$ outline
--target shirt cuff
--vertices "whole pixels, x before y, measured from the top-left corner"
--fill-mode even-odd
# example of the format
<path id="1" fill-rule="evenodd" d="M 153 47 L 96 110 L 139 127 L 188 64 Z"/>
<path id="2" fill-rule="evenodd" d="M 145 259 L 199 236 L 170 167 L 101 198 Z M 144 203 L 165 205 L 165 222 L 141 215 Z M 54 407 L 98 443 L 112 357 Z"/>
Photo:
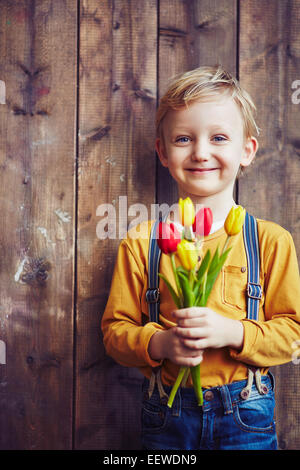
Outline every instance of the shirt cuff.
<path id="1" fill-rule="evenodd" d="M 229 348 L 230 355 L 233 359 L 244 362 L 251 363 L 252 358 L 255 353 L 254 345 L 255 345 L 259 328 L 258 324 L 253 320 L 244 319 L 246 320 L 241 320 L 244 328 L 244 335 L 243 346 L 240 352 L 233 348 Z"/>
<path id="2" fill-rule="evenodd" d="M 164 329 L 162 326 L 157 323 L 153 322 L 148 322 L 143 328 L 143 339 L 142 339 L 144 346 L 144 359 L 147 364 L 148 365 L 153 368 L 156 367 L 161 366 L 163 362 L 163 359 L 158 361 L 152 359 L 149 354 L 148 350 L 150 341 L 153 335 L 158 331 L 163 331 Z"/>

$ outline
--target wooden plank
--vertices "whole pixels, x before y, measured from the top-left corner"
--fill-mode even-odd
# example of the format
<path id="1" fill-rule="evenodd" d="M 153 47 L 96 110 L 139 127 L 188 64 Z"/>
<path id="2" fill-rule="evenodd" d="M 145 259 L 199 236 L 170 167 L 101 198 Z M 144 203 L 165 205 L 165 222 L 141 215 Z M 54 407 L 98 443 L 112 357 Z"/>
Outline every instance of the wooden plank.
<path id="1" fill-rule="evenodd" d="M 275 2 L 264 0 L 255 0 L 251 2 L 240 2 L 240 77 L 241 83 L 253 97 L 258 108 L 258 124 L 261 129 L 260 146 L 255 162 L 247 170 L 245 177 L 239 179 L 239 202 L 255 215 L 278 223 L 290 231 L 294 239 L 298 255 L 300 254 L 299 197 L 299 186 L 300 172 L 299 147 L 300 105 L 293 103 L 292 96 L 293 92 L 292 83 L 300 77 L 300 62 L 299 58 L 300 40 L 298 32 L 300 0 Z M 279 444 L 280 449 L 298 449 L 300 444 L 300 408 L 298 394 L 298 386 L 300 378 L 300 369 L 295 363 L 274 368 L 277 384 L 276 394 L 277 406 L 277 424 Z"/>
<path id="2" fill-rule="evenodd" d="M 159 49 L 159 98 L 166 90 L 167 84 L 172 76 L 203 65 L 213 65 L 220 63 L 231 72 L 236 73 L 236 15 L 237 9 L 236 0 L 192 0 L 188 1 L 176 0 L 160 0 Z M 157 192 L 158 202 L 171 204 L 177 201 L 177 188 L 167 169 L 159 163 L 158 169 Z"/>
<path id="3" fill-rule="evenodd" d="M 132 203 L 143 203 L 149 206 L 155 199 L 155 153 L 154 149 L 155 133 L 154 117 L 156 104 L 156 48 L 157 18 L 156 1 L 122 0 L 101 2 L 101 9 L 97 0 L 81 1 L 80 22 L 80 88 L 78 208 L 78 256 L 77 269 L 78 295 L 77 299 L 76 410 L 75 449 L 133 449 L 139 447 L 140 408 L 140 388 L 142 377 L 136 370 L 119 366 L 105 354 L 100 333 L 100 322 L 107 300 L 119 239 L 99 239 L 96 233 L 97 226 L 103 218 L 96 210 L 104 203 L 112 204 L 126 229 L 126 210 L 120 209 L 119 196 L 127 197 L 128 209 Z M 117 236 L 121 224 L 117 223 Z"/>
<path id="4" fill-rule="evenodd" d="M 60 2 L 30 0 L 26 2 L 3 0 L 1 4 L 0 29 L 1 33 L 0 50 L 1 61 L 0 78 L 6 83 L 6 104 L 0 104 L 0 156 L 1 222 L 0 240 L 1 252 L 0 285 L 0 339 L 6 343 L 6 363 L 0 365 L 0 449 L 70 449 L 72 439 L 73 339 L 73 262 L 74 240 L 74 180 L 75 142 L 74 129 L 76 106 L 76 4 L 71 0 Z"/>

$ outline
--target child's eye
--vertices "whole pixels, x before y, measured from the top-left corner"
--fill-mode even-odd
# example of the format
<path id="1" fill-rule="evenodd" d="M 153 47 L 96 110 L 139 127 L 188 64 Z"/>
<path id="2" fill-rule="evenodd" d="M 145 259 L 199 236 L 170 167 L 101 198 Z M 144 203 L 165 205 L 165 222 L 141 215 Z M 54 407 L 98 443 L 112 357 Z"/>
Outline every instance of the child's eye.
<path id="1" fill-rule="evenodd" d="M 227 139 L 223 136 L 219 135 L 215 136 L 214 135 L 213 139 L 216 139 L 217 142 L 222 141 Z"/>
<path id="2" fill-rule="evenodd" d="M 189 140 L 189 138 L 185 136 L 181 137 L 180 137 L 176 139 L 176 143 L 177 142 L 187 143 Z"/>

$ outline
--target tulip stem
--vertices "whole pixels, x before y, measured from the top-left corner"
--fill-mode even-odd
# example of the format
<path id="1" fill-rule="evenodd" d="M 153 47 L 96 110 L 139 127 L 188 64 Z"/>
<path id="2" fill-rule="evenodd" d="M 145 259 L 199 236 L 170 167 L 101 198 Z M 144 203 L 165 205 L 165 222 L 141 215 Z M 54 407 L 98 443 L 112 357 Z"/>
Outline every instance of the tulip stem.
<path id="1" fill-rule="evenodd" d="M 185 387 L 186 385 L 186 383 L 190 373 L 190 369 L 191 368 L 187 367 L 183 378 L 181 384 L 182 387 Z"/>
<path id="2" fill-rule="evenodd" d="M 228 235 L 227 236 L 222 252 L 222 254 L 224 253 L 228 245 L 229 241 L 231 237 L 232 236 Z"/>
<path id="3" fill-rule="evenodd" d="M 193 289 L 194 283 L 195 274 L 194 273 L 194 269 L 192 269 L 191 271 L 190 269 L 189 276 L 189 284 L 191 288 L 192 289 Z"/>
<path id="4" fill-rule="evenodd" d="M 167 405 L 170 409 L 172 407 L 175 396 L 180 385 L 182 381 L 185 377 L 187 371 L 187 367 L 185 366 L 181 366 L 175 382 L 170 393 Z"/>
<path id="5" fill-rule="evenodd" d="M 181 304 L 183 307 L 182 292 L 176 268 L 175 255 L 175 253 L 172 253 L 171 256 L 171 261 L 174 275 L 177 288 L 178 294 L 179 299 L 180 297 Z"/>
<path id="6" fill-rule="evenodd" d="M 203 283 L 202 293 L 202 297 L 201 301 L 202 299 L 201 305 L 202 303 L 204 304 L 199 306 L 206 306 L 206 291 L 207 275 L 207 271 L 204 276 Z"/>
<path id="7" fill-rule="evenodd" d="M 201 383 L 200 366 L 200 364 L 198 364 L 198 365 L 191 368 L 191 372 L 194 390 L 197 398 L 198 405 L 201 406 L 203 405 L 203 395 Z"/>

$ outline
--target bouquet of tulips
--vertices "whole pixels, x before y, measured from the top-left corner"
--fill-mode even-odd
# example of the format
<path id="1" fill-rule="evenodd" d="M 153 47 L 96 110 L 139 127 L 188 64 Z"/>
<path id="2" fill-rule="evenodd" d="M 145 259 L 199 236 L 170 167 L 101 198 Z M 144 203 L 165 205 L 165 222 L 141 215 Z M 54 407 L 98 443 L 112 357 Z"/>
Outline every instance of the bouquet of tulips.
<path id="1" fill-rule="evenodd" d="M 208 298 L 219 273 L 225 262 L 231 248 L 227 249 L 230 237 L 240 232 L 245 218 L 246 211 L 240 206 L 233 206 L 226 219 L 224 227 L 228 237 L 220 254 L 218 246 L 213 255 L 208 249 L 203 257 L 202 252 L 202 239 L 210 233 L 213 217 L 210 209 L 203 207 L 195 214 L 194 205 L 190 198 L 183 199 L 179 198 L 179 213 L 183 229 L 181 234 L 174 223 L 160 222 L 158 227 L 157 242 L 163 253 L 170 255 L 176 288 L 174 289 L 169 281 L 163 274 L 159 273 L 160 277 L 165 283 L 178 309 L 196 306 L 202 307 L 206 306 Z M 167 405 L 171 408 L 179 386 L 184 386 L 190 373 L 199 406 L 203 404 L 200 370 L 200 364 L 193 367 L 181 366 L 177 378 L 172 388 Z M 177 254 L 181 265 L 176 267 L 175 254 Z"/>

